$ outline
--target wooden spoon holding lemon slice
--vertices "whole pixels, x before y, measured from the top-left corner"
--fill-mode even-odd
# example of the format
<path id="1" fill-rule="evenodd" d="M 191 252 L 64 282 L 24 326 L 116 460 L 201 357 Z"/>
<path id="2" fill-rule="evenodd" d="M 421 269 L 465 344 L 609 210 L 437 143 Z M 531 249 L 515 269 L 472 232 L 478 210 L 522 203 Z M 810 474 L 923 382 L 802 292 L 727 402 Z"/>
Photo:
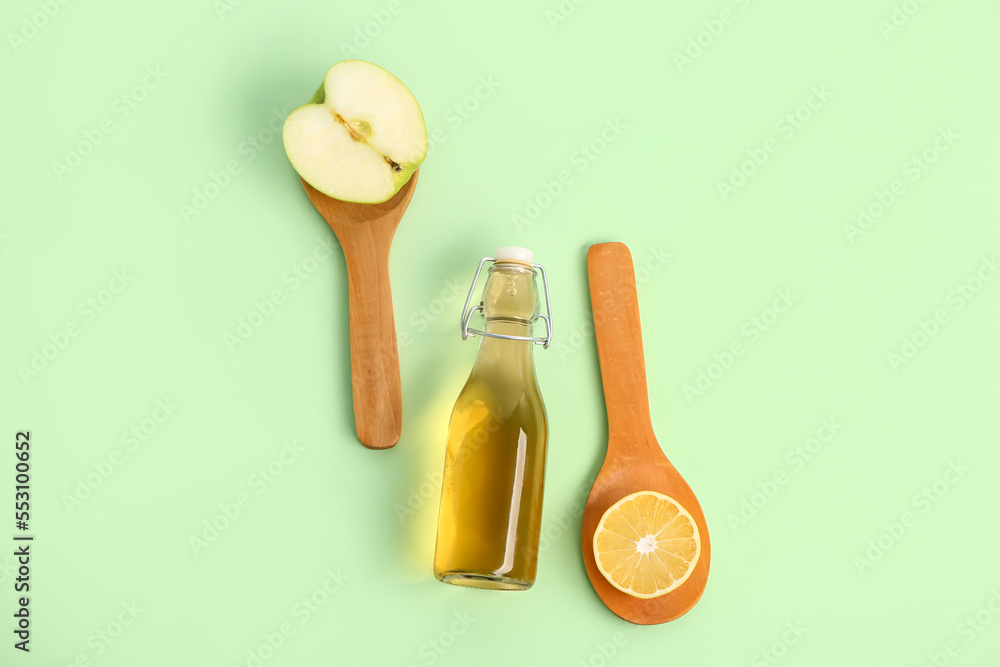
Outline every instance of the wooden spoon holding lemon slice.
<path id="1" fill-rule="evenodd" d="M 596 592 L 612 611 L 625 620 L 639 624 L 656 624 L 673 620 L 690 610 L 702 595 L 707 581 L 711 551 L 708 531 L 702 509 L 691 488 L 664 455 L 654 435 L 650 418 L 641 332 L 633 266 L 628 248 L 619 242 L 593 245 L 588 252 L 588 270 L 596 336 L 609 425 L 608 453 L 590 494 L 583 516 L 582 544 L 587 573 Z"/>

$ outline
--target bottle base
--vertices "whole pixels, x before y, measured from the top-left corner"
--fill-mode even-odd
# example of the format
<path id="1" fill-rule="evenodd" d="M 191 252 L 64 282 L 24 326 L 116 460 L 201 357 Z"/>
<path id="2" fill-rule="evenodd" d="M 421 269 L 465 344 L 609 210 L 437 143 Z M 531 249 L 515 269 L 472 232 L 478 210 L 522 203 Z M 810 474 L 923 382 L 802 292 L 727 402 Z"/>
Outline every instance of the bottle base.
<path id="1" fill-rule="evenodd" d="M 442 582 L 454 585 L 476 588 L 495 590 L 522 591 L 531 588 L 534 582 L 505 576 L 487 572 L 465 571 L 448 571 L 441 573 L 436 573 L 438 580 Z"/>

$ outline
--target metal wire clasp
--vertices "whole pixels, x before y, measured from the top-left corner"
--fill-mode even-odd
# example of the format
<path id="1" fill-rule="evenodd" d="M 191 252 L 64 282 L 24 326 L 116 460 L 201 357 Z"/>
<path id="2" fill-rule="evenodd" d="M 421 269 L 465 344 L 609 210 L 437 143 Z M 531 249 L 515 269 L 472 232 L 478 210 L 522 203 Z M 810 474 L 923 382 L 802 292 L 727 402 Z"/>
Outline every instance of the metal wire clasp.
<path id="1" fill-rule="evenodd" d="M 545 314 L 539 314 L 538 318 L 545 322 L 546 331 L 544 337 L 518 336 L 493 333 L 468 327 L 472 316 L 476 311 L 483 312 L 483 301 L 470 309 L 470 306 L 480 274 L 485 263 L 497 261 L 494 257 L 484 257 L 479 263 L 462 311 L 460 331 L 463 341 L 471 335 L 478 335 L 510 340 L 528 341 L 543 345 L 546 350 L 551 342 L 553 331 L 548 285 L 544 267 L 539 264 L 530 264 L 540 271 L 545 299 Z"/>

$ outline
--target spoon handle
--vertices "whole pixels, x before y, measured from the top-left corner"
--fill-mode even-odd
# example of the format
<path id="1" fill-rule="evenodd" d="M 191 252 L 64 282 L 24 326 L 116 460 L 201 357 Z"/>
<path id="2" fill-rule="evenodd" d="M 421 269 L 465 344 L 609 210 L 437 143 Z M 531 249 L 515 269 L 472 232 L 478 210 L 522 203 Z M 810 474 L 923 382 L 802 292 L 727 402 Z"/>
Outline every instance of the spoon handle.
<path id="1" fill-rule="evenodd" d="M 388 257 L 393 228 L 375 223 L 368 223 L 364 231 L 341 239 L 347 267 L 349 301 L 351 372 L 355 425 L 359 440 L 369 448 L 382 449 L 393 446 L 400 437 L 402 422 L 402 402 L 398 353 L 390 284 Z"/>
<path id="2" fill-rule="evenodd" d="M 394 446 L 400 437 L 402 422 L 402 403 L 398 355 L 389 276 L 389 252 L 395 230 L 411 199 L 417 179 L 418 170 L 393 198 L 379 204 L 361 204 L 337 200 L 319 192 L 303 179 L 302 184 L 311 201 L 336 235 L 344 251 L 348 277 L 352 389 L 356 430 L 360 441 L 371 449 L 383 449 Z"/>
<path id="3" fill-rule="evenodd" d="M 596 339 L 609 426 L 609 457 L 612 452 L 611 447 L 626 447 L 637 452 L 652 436 L 642 339 L 633 263 L 628 247 L 621 242 L 595 244 L 588 250 L 588 273 Z"/>

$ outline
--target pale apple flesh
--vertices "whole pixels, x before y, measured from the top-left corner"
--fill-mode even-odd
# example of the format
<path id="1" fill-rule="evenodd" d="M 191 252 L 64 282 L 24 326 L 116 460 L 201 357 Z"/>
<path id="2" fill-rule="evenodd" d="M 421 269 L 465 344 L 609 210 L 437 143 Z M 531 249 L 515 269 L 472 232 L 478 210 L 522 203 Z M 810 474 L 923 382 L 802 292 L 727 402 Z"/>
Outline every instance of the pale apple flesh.
<path id="1" fill-rule="evenodd" d="M 290 162 L 303 179 L 324 194 L 341 200 L 365 203 L 378 203 L 388 200 L 405 184 L 420 165 L 427 153 L 427 133 L 420 108 L 410 91 L 392 74 L 366 61 L 348 60 L 334 65 L 309 103 L 293 111 L 284 123 L 283 140 Z"/>

